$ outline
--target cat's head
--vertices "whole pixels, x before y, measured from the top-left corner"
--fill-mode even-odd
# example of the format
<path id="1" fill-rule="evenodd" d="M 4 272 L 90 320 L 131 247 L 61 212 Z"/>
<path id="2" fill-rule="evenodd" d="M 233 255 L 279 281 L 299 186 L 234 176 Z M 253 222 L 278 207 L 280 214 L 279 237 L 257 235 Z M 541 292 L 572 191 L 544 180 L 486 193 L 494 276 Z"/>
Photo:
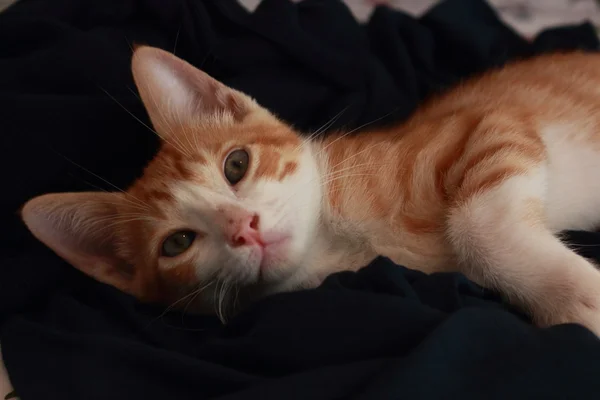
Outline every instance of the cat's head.
<path id="1" fill-rule="evenodd" d="M 148 301 L 174 301 L 191 289 L 207 286 L 198 296 L 200 302 L 212 309 L 214 295 L 226 287 L 280 290 L 297 283 L 316 232 L 321 204 L 320 180 L 317 167 L 310 149 L 294 131 L 246 95 L 228 87 L 173 55 L 158 49 L 143 47 L 137 49 L 133 57 L 132 68 L 137 87 L 155 130 L 162 140 L 162 148 L 146 168 L 144 174 L 124 193 L 106 193 L 98 192 L 47 194 L 30 200 L 21 210 L 24 222 L 36 237 L 77 268 L 98 280 Z"/>

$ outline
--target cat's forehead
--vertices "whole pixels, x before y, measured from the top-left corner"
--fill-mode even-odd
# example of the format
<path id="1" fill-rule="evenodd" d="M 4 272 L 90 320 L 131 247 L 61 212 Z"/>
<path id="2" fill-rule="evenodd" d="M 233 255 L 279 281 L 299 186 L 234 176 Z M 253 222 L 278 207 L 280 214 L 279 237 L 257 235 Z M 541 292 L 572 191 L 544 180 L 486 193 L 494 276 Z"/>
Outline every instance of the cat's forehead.
<path id="1" fill-rule="evenodd" d="M 164 139 L 159 151 L 146 167 L 143 176 L 131 187 L 132 191 L 137 192 L 146 199 L 175 202 L 176 198 L 173 191 L 174 187 L 194 187 L 196 195 L 199 189 L 210 193 L 223 193 L 228 191 L 228 185 L 224 178 L 222 169 L 226 157 L 233 150 L 239 148 L 247 149 L 250 154 L 250 164 L 245 181 L 241 185 L 243 189 L 249 181 L 253 183 L 263 180 L 282 181 L 294 173 L 298 168 L 302 145 L 300 138 L 292 129 L 281 123 L 255 123 L 224 125 L 208 129 L 206 125 L 176 130 L 170 137 Z"/>
<path id="2" fill-rule="evenodd" d="M 300 136 L 289 126 L 274 119 L 266 120 L 248 117 L 244 121 L 237 123 L 230 123 L 229 119 L 201 119 L 196 123 L 174 127 L 168 135 L 162 135 L 163 145 L 159 153 L 167 157 L 178 156 L 173 150 L 178 150 L 181 155 L 193 157 L 200 154 L 216 156 L 222 156 L 223 152 L 233 146 L 271 146 L 283 149 L 296 146 L 301 143 Z"/>

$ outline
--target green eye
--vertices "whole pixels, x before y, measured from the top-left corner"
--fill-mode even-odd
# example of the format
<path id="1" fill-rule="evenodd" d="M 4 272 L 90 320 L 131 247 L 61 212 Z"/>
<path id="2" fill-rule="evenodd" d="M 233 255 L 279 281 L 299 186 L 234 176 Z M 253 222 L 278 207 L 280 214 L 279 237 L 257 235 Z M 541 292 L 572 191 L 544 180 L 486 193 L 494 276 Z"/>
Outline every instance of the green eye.
<path id="1" fill-rule="evenodd" d="M 175 233 L 174 233 L 165 239 L 162 246 L 162 256 L 167 257 L 174 257 L 179 255 L 185 252 L 192 244 L 196 236 L 196 233 L 189 231 L 180 231 Z"/>
<path id="2" fill-rule="evenodd" d="M 225 160 L 224 167 L 224 175 L 231 185 L 234 185 L 241 181 L 245 175 L 247 171 L 249 163 L 249 156 L 248 152 L 242 149 L 232 151 Z"/>

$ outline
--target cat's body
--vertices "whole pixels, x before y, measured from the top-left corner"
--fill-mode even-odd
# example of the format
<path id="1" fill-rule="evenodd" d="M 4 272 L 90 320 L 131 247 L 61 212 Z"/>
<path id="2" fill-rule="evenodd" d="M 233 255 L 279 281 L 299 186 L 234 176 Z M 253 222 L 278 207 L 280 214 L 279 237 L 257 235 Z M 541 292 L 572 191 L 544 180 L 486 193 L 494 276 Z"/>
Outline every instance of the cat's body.
<path id="1" fill-rule="evenodd" d="M 220 309 L 230 287 L 252 296 L 318 285 L 326 276 L 341 269 L 358 269 L 380 254 L 408 267 L 428 272 L 459 271 L 481 284 L 498 290 L 527 311 L 542 325 L 569 322 L 581 323 L 600 335 L 600 271 L 565 246 L 555 235 L 564 229 L 593 229 L 600 221 L 600 135 L 600 55 L 571 54 L 546 56 L 512 65 L 470 81 L 422 106 L 406 123 L 357 135 L 335 134 L 323 139 L 306 140 L 244 95 L 226 87 L 173 56 L 155 49 L 141 48 L 134 54 L 133 69 L 140 93 L 158 134 L 164 139 L 163 148 L 126 195 L 90 193 L 40 196 L 25 205 L 22 216 L 34 234 L 61 256 L 90 275 L 146 300 L 172 302 L 199 286 L 200 303 Z"/>
<path id="2" fill-rule="evenodd" d="M 326 142 L 315 142 L 315 152 L 322 155 L 322 174 L 345 170 L 349 176 L 330 183 L 328 190 L 338 192 L 325 198 L 325 217 L 340 224 L 350 220 L 360 231 L 367 227 L 364 237 L 379 254 L 385 254 L 397 262 L 426 272 L 445 271 L 456 268 L 455 251 L 448 240 L 449 216 L 463 202 L 476 200 L 478 192 L 486 194 L 510 178 L 524 175 L 531 167 L 545 169 L 543 181 L 544 196 L 535 201 L 543 202 L 545 225 L 554 233 L 569 229 L 591 230 L 600 226 L 600 181 L 597 177 L 600 160 L 600 55 L 566 54 L 545 56 L 519 63 L 468 82 L 444 95 L 431 100 L 417 111 L 407 123 L 351 137 L 329 136 Z"/>

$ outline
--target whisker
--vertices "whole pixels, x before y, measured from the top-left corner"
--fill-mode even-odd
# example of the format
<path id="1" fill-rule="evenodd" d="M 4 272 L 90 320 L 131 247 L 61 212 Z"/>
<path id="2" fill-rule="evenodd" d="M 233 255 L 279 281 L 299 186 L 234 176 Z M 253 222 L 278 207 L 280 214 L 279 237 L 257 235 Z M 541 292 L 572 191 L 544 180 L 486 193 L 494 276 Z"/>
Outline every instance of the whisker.
<path id="1" fill-rule="evenodd" d="M 150 219 L 155 220 L 155 218 L 149 215 L 140 213 L 127 213 L 123 214 L 120 214 L 106 217 L 95 220 L 101 222 L 127 220 L 133 218 L 137 218 Z"/>
<path id="2" fill-rule="evenodd" d="M 362 150 L 358 152 L 352 154 L 336 164 L 328 168 L 331 171 L 335 170 L 335 168 L 345 163 L 361 154 L 370 150 L 381 144 L 377 142 L 375 142 Z"/>
<path id="3" fill-rule="evenodd" d="M 178 304 L 187 299 L 198 294 L 204 290 L 213 283 L 211 282 L 203 286 L 200 286 L 169 305 L 161 314 L 151 321 L 150 322 L 146 328 L 147 329 L 153 323 L 162 318 L 170 311 L 178 305 L 176 304 Z"/>
<path id="4" fill-rule="evenodd" d="M 191 297 L 184 308 L 181 314 L 181 324 L 184 325 L 185 325 L 184 318 L 187 311 L 189 307 L 196 299 L 199 296 L 203 290 L 204 289 L 200 290 L 196 290 L 194 296 Z M 208 285 L 207 284 L 204 288 L 208 287 Z"/>
<path id="5" fill-rule="evenodd" d="M 94 224 L 87 226 L 87 234 L 93 237 L 97 237 L 102 234 L 114 227 L 140 221 L 143 222 L 147 222 L 151 223 L 155 221 L 152 217 L 133 217 L 118 219 L 106 217 L 94 221 Z"/>
<path id="6" fill-rule="evenodd" d="M 387 113 L 382 116 L 351 130 L 345 133 L 326 145 L 322 147 L 320 151 L 314 156 L 316 156 L 320 155 L 323 152 L 329 147 L 338 141 L 357 131 L 377 122 L 391 115 L 399 109 L 395 107 L 395 109 Z"/>
<path id="7" fill-rule="evenodd" d="M 143 212 L 145 216 L 151 212 L 151 208 L 149 204 L 139 201 L 140 202 L 135 202 L 132 200 L 125 197 L 121 199 L 127 202 L 129 207 L 133 207 L 136 211 Z M 118 202 L 109 202 L 103 201 L 102 204 L 106 204 L 111 205 L 118 206 Z M 110 193 L 112 192 L 108 192 L 106 193 Z"/>
<path id="8" fill-rule="evenodd" d="M 325 180 L 327 181 L 322 182 L 322 186 L 324 186 L 332 182 L 345 178 L 349 177 L 366 176 L 376 176 L 376 174 L 347 174 L 349 175 L 345 175 L 333 178 L 334 179 Z"/>
<path id="9" fill-rule="evenodd" d="M 149 126 L 134 114 L 130 111 L 121 103 L 113 96 L 110 93 L 100 86 L 98 86 L 104 93 L 122 108 L 131 116 L 137 121 L 160 138 L 163 139 L 161 135 Z"/>
<path id="10" fill-rule="evenodd" d="M 192 143 L 192 139 L 190 138 L 190 134 L 195 140 L 197 137 L 197 135 L 196 135 L 190 130 L 185 129 L 183 132 L 184 132 L 184 135 L 183 135 L 189 147 L 190 151 L 195 148 L 194 143 Z"/>
<path id="11" fill-rule="evenodd" d="M 143 218 L 132 218 L 132 219 L 120 221 L 114 221 L 113 223 L 101 225 L 100 227 L 96 228 L 94 232 L 93 231 L 93 236 L 95 236 L 106 231 L 107 230 L 116 226 L 130 223 L 139 221 L 152 222 L 152 220 Z"/>
<path id="12" fill-rule="evenodd" d="M 134 52 L 134 50 L 131 44 L 126 36 L 124 36 L 124 38 L 126 42 L 132 53 Z"/>
<path id="13" fill-rule="evenodd" d="M 231 286 L 225 280 L 224 283 L 220 292 L 218 299 L 218 316 L 222 323 L 225 324 L 227 320 L 223 312 L 223 303 L 230 287 Z"/>
<path id="14" fill-rule="evenodd" d="M 215 313 L 217 313 L 216 304 L 217 306 L 217 300 L 218 296 L 217 296 L 219 289 L 219 285 L 221 282 L 222 281 L 218 278 L 215 278 L 214 282 L 215 284 L 215 289 L 213 292 L 213 301 L 212 301 L 215 308 Z"/>
<path id="15" fill-rule="evenodd" d="M 183 154 L 189 157 L 191 155 L 186 149 L 178 135 L 176 135 L 173 127 L 169 124 L 163 124 L 169 131 L 169 138 L 173 140 L 173 142 L 168 141 L 166 137 L 161 137 L 161 139 L 168 143 L 172 146 L 177 149 Z M 151 90 L 150 92 L 149 90 L 150 98 L 156 108 L 159 108 L 158 104 Z M 180 120 L 179 126 L 183 126 Z M 176 116 L 180 117 L 177 113 Z"/>
<path id="16" fill-rule="evenodd" d="M 355 169 L 362 168 L 368 169 L 378 167 L 376 168 L 380 168 L 388 165 L 391 163 L 361 163 L 363 164 L 359 164 L 351 165 L 347 167 L 333 171 L 327 174 L 322 175 L 321 178 L 327 178 L 338 174 L 346 171 Z"/>
<path id="17" fill-rule="evenodd" d="M 153 209 L 149 203 L 145 202 L 129 193 L 125 191 L 121 190 L 120 191 L 124 196 L 120 199 L 126 202 L 131 206 L 140 211 L 143 211 L 147 213 Z M 118 205 L 116 202 L 109 202 L 108 204 Z"/>
<path id="18" fill-rule="evenodd" d="M 130 87 L 128 86 L 126 86 L 129 91 L 139 100 L 141 101 L 141 99 L 138 93 Z"/>
<path id="19" fill-rule="evenodd" d="M 167 139 L 167 138 L 163 136 L 149 126 L 129 110 L 113 96 L 110 93 L 100 86 L 98 86 L 104 93 L 124 110 L 138 122 L 149 130 L 162 140 L 165 142 L 170 143 Z M 179 150 L 183 152 L 180 148 Z M 177 148 L 179 147 L 173 146 Z"/>
<path id="20" fill-rule="evenodd" d="M 578 247 L 582 248 L 587 247 L 592 248 L 596 247 L 600 247 L 600 244 L 583 244 L 565 243 L 570 247 Z"/>
<path id="21" fill-rule="evenodd" d="M 134 196 L 115 185 L 98 175 L 88 169 L 77 163 L 73 160 L 50 147 L 51 150 L 75 166 L 79 168 L 85 172 L 95 177 L 125 195 L 124 199 L 137 206 L 144 206 L 144 209 L 148 211 L 151 209 L 150 206 Z M 137 203 L 127 198 L 127 196 L 131 197 L 137 201 Z"/>
<path id="22" fill-rule="evenodd" d="M 315 137 L 326 130 L 336 122 L 350 106 L 351 105 L 348 105 L 339 112 L 314 132 L 307 137 L 307 138 L 302 141 L 302 143 L 295 148 L 294 151 L 295 152 L 300 148 L 304 146 L 308 143 Z"/>
<path id="23" fill-rule="evenodd" d="M 94 173 L 88 169 L 77 163 L 68 157 L 52 149 L 55 153 L 59 155 L 69 162 L 86 172 L 92 175 L 98 179 L 109 185 L 120 192 L 125 193 L 125 191 L 117 186 L 113 184 L 105 179 Z"/>
<path id="24" fill-rule="evenodd" d="M 380 143 L 375 143 L 362 150 L 347 157 L 333 166 L 328 168 L 331 171 L 317 178 L 312 178 L 305 182 L 299 185 L 297 189 L 290 195 L 287 201 L 296 195 L 299 189 L 305 188 L 304 186 L 312 183 L 317 179 L 324 179 L 346 170 L 346 169 L 335 171 L 335 168 L 345 163 L 355 157 L 377 146 Z M 356 131 L 387 117 L 397 110 L 397 108 L 374 120 L 360 126 L 340 136 L 330 143 L 320 149 L 313 157 L 317 158 L 325 149 L 344 137 Z M 355 168 L 354 166 L 347 168 L 350 169 L 357 168 L 360 166 L 370 165 L 368 164 L 358 164 Z M 382 162 L 382 166 L 388 164 Z M 329 181 L 321 184 L 323 186 Z M 346 110 L 344 108 L 340 113 Z"/>
<path id="25" fill-rule="evenodd" d="M 181 23 L 177 31 L 177 33 L 175 39 L 175 41 L 173 51 L 173 55 L 177 54 L 176 53 L 176 50 L 178 42 L 178 40 L 180 33 L 181 27 Z"/>
<path id="26" fill-rule="evenodd" d="M 144 212 L 122 212 L 115 215 L 106 218 L 121 218 L 134 216 L 154 218 L 150 215 Z M 104 202 L 103 204 L 111 205 L 113 204 L 109 202 Z"/>
<path id="27" fill-rule="evenodd" d="M 213 47 L 211 47 L 207 52 L 205 56 L 199 65 L 199 67 L 197 68 L 201 69 L 203 68 L 205 63 L 208 59 L 208 58 L 212 52 L 213 51 Z"/>
<path id="28" fill-rule="evenodd" d="M 301 190 L 307 185 L 312 183 L 318 179 L 322 181 L 342 174 L 350 170 L 357 169 L 361 167 L 373 167 L 377 166 L 380 167 L 385 166 L 391 163 L 363 163 L 350 166 L 345 168 L 312 178 L 305 182 L 301 182 L 296 188 L 283 203 L 287 203 L 290 199 L 297 195 L 297 193 Z M 344 162 L 341 162 L 335 165 L 338 166 Z M 324 186 L 322 182 L 320 186 Z M 346 160 L 351 158 L 349 156 Z"/>
<path id="29" fill-rule="evenodd" d="M 239 285 L 236 284 L 235 287 L 235 296 L 233 301 L 233 305 L 232 305 L 234 309 L 238 306 L 239 302 L 239 294 L 240 290 Z"/>
<path id="30" fill-rule="evenodd" d="M 68 175 L 78 179 L 82 181 L 84 183 L 99 191 L 107 193 L 111 193 L 109 191 L 99 186 L 95 185 L 90 182 L 71 173 L 68 173 Z"/>
<path id="31" fill-rule="evenodd" d="M 348 105 L 345 107 L 340 111 L 325 124 L 315 132 L 320 133 L 321 133 L 327 130 L 349 109 L 350 105 Z"/>

